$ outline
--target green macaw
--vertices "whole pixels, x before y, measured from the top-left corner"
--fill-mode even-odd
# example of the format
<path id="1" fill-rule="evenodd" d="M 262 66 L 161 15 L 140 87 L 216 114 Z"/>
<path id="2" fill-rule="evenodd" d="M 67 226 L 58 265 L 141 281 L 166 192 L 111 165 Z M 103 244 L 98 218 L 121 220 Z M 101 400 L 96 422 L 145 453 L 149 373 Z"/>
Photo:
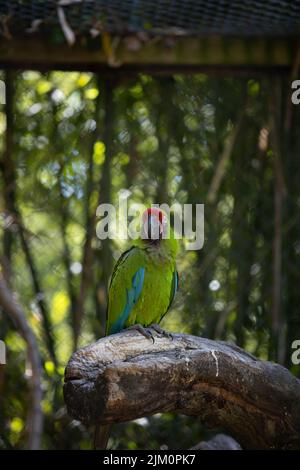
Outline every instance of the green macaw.
<path id="1" fill-rule="evenodd" d="M 175 260 L 178 248 L 178 243 L 171 228 L 167 216 L 158 208 L 149 208 L 142 215 L 141 237 L 133 247 L 123 253 L 115 265 L 109 288 L 109 295 L 107 312 L 106 335 L 114 334 L 126 328 L 136 329 L 147 338 L 154 340 L 153 331 L 165 336 L 172 338 L 170 334 L 165 331 L 158 325 L 170 307 L 178 289 L 178 276 Z M 96 426 L 95 437 L 95 448 L 102 449 L 106 448 L 111 425 Z"/>
<path id="2" fill-rule="evenodd" d="M 116 333 L 123 329 L 128 327 L 136 329 L 148 338 L 153 339 L 151 328 L 159 333 L 166 333 L 157 325 L 170 308 L 178 287 L 178 276 L 175 260 L 178 248 L 178 243 L 170 226 L 167 217 L 159 208 L 149 208 L 143 213 L 142 220 L 141 238 L 137 242 L 137 244 L 122 254 L 117 263 L 113 272 L 109 289 L 109 296 L 107 312 L 106 335 Z"/>

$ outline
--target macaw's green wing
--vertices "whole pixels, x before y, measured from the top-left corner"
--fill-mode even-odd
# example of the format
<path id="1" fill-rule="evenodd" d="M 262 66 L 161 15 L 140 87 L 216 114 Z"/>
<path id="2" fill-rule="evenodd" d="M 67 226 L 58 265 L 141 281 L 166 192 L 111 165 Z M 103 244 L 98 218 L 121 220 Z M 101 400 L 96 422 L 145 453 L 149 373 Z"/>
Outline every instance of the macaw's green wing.
<path id="1" fill-rule="evenodd" d="M 170 299 L 167 311 L 168 311 L 171 306 L 177 292 L 179 287 L 179 276 L 177 271 L 175 267 L 175 269 L 173 273 L 171 288 L 170 295 Z"/>
<path id="2" fill-rule="evenodd" d="M 126 303 L 122 311 L 119 316 L 116 320 L 110 327 L 109 334 L 113 334 L 118 332 L 123 329 L 128 318 L 131 312 L 141 293 L 144 281 L 145 268 L 142 267 L 137 270 L 132 279 L 132 286 L 130 289 L 126 288 Z"/>
<path id="3" fill-rule="evenodd" d="M 115 276 L 120 266 L 125 260 L 131 251 L 134 250 L 135 247 L 132 247 L 127 250 L 123 252 L 117 261 L 114 267 L 114 269 L 111 277 L 109 290 L 113 282 Z"/>
<path id="4" fill-rule="evenodd" d="M 125 326 L 130 314 L 139 298 L 144 284 L 145 269 L 143 256 L 140 249 L 136 247 L 133 247 L 122 255 L 118 261 L 114 270 L 110 284 L 107 317 L 106 334 L 112 334 L 122 330 Z"/>
<path id="5" fill-rule="evenodd" d="M 175 296 L 178 290 L 179 286 L 179 276 L 175 266 L 175 268 L 172 276 L 172 280 L 170 292 L 169 304 L 165 312 L 162 316 L 160 320 L 161 321 L 162 319 L 166 314 L 169 310 L 173 302 Z"/>

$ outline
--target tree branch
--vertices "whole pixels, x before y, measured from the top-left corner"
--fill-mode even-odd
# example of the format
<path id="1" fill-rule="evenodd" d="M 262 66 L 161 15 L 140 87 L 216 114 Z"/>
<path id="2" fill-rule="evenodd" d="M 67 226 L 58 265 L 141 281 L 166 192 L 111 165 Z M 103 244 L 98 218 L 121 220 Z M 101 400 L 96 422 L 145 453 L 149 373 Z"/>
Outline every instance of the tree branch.
<path id="1" fill-rule="evenodd" d="M 12 293 L 9 289 L 2 275 L 0 273 L 0 304 L 3 309 L 13 321 L 21 335 L 24 339 L 27 345 L 28 351 L 28 357 L 31 365 L 32 373 L 32 378 L 30 382 L 31 390 L 31 408 L 29 418 L 29 437 L 28 448 L 32 450 L 40 448 L 40 443 L 43 426 L 43 416 L 41 408 L 42 393 L 41 382 L 41 368 L 40 359 L 37 342 L 33 332 L 26 319 L 26 317 L 21 307 L 16 302 Z"/>
<path id="2" fill-rule="evenodd" d="M 156 337 L 154 344 L 135 331 L 125 331 L 118 334 L 102 338 L 95 343 L 75 352 L 68 363 L 65 374 L 64 396 L 68 411 L 71 416 L 89 425 L 98 423 L 102 424 L 132 420 L 155 413 L 171 411 L 197 417 L 209 427 L 222 426 L 246 448 L 295 448 L 300 446 L 300 382 L 286 369 L 276 364 L 260 360 L 234 345 L 183 334 L 175 334 L 173 341 L 165 338 Z"/>
<path id="3" fill-rule="evenodd" d="M 28 268 L 29 269 L 32 281 L 32 285 L 35 295 L 35 299 L 37 304 L 40 311 L 43 322 L 43 331 L 47 348 L 49 352 L 51 358 L 55 365 L 57 365 L 57 362 L 54 337 L 51 328 L 51 324 L 49 312 L 46 303 L 43 291 L 31 249 L 29 242 L 26 237 L 26 234 L 20 213 L 18 211 L 15 207 L 15 213 L 18 220 L 18 229 L 21 241 L 21 245 L 23 250 Z"/>

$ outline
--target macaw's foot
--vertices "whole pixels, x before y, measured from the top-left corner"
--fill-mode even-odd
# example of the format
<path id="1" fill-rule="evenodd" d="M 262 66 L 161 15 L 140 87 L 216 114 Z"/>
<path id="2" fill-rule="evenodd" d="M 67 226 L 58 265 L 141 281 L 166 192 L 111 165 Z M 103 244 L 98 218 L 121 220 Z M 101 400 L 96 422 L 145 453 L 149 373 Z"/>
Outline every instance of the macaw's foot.
<path id="1" fill-rule="evenodd" d="M 127 330 L 135 330 L 142 334 L 142 335 L 148 339 L 150 339 L 154 342 L 155 341 L 154 337 L 150 328 L 146 328 L 144 327 L 140 324 L 135 324 L 128 327 Z"/>
<path id="2" fill-rule="evenodd" d="M 150 328 L 151 328 L 157 333 L 160 335 L 165 337 L 171 340 L 173 340 L 173 335 L 160 327 L 158 324 L 154 323 L 155 324 L 151 324 Z"/>

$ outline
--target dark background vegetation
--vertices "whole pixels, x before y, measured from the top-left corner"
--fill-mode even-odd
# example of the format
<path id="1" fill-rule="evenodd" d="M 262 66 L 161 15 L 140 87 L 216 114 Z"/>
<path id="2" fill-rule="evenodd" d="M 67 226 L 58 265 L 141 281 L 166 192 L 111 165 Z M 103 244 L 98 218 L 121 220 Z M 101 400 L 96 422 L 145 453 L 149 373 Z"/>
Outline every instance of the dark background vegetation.
<path id="1" fill-rule="evenodd" d="M 172 309 L 162 322 L 168 330 L 232 341 L 261 358 L 279 362 L 299 376 L 299 366 L 291 365 L 292 341 L 300 338 L 300 225 L 299 112 L 290 102 L 290 82 L 284 77 L 228 77 L 203 75 L 159 77 L 144 76 L 116 78 L 88 73 L 55 71 L 50 73 L 24 72 L 2 72 L 0 78 L 6 82 L 6 106 L 1 105 L 0 128 L 1 178 L 0 182 L 1 232 L 0 246 L 2 277 L 17 299 L 36 338 L 42 362 L 42 408 L 44 423 L 41 444 L 42 449 L 90 449 L 92 432 L 66 414 L 62 392 L 64 368 L 73 350 L 99 338 L 104 334 L 107 287 L 114 262 L 127 245 L 120 241 L 98 241 L 95 231 L 97 205 L 102 202 L 117 203 L 119 190 L 131 190 L 130 202 L 155 203 L 205 203 L 205 243 L 202 251 L 186 252 L 182 243 L 178 261 L 181 288 Z M 18 326 L 3 308 L 0 313 L 0 337 L 7 344 L 7 366 L 0 368 L 0 448 L 26 448 L 30 431 L 31 384 L 33 373 L 27 357 L 27 344 L 20 335 Z M 207 436 L 197 420 L 172 414 L 165 414 L 114 426 L 110 443 L 112 448 L 188 448 Z"/>

